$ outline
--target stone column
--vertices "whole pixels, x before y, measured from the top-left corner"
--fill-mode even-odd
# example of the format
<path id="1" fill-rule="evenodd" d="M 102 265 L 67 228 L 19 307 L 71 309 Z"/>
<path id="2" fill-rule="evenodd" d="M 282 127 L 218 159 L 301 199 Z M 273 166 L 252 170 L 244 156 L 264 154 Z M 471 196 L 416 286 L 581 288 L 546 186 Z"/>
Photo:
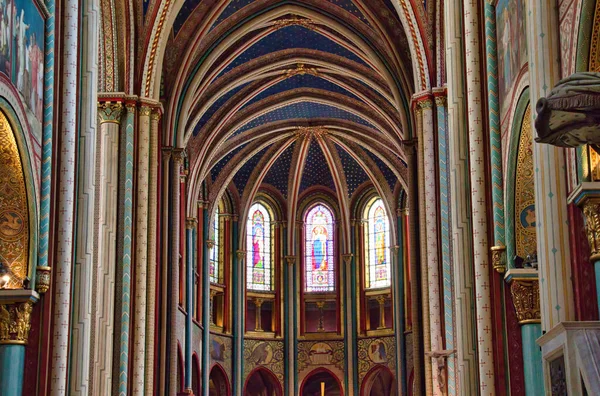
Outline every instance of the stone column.
<path id="1" fill-rule="evenodd" d="M 0 290 L 0 388 L 3 396 L 22 396 L 23 380 L 25 361 L 25 351 L 31 326 L 31 313 L 33 309 L 33 305 L 39 298 L 39 296 L 34 290 Z"/>
<path id="2" fill-rule="evenodd" d="M 295 318 L 295 309 L 297 300 L 295 292 L 296 288 L 295 264 L 296 260 L 296 256 L 287 255 L 289 256 L 285 256 L 286 263 L 287 277 L 285 282 L 288 286 L 285 291 L 287 297 L 285 313 L 287 320 L 284 321 L 287 332 L 285 336 L 286 348 L 287 353 L 286 356 L 287 388 L 287 394 L 292 395 L 297 393 L 295 382 L 297 375 L 295 371 L 295 366 L 296 352 L 295 348 L 296 342 L 296 328 L 297 324 Z"/>
<path id="3" fill-rule="evenodd" d="M 481 64 L 482 60 L 480 49 L 480 25 L 479 16 L 482 10 L 478 7 L 479 3 L 471 1 L 464 4 L 466 86 L 467 90 L 469 163 L 470 167 L 471 211 L 471 218 L 473 230 L 473 252 L 475 276 L 475 297 L 477 338 L 479 369 L 479 390 L 481 394 L 495 395 L 494 359 L 492 339 L 488 335 L 493 327 L 492 318 L 492 306 L 490 284 L 490 272 L 487 215 L 488 201 L 487 203 L 484 134 L 483 123 L 485 119 L 482 106 Z"/>
<path id="4" fill-rule="evenodd" d="M 78 128 L 77 119 L 78 88 L 79 42 L 79 30 L 80 2 L 75 0 L 66 0 L 61 11 L 63 28 L 61 40 L 62 44 L 61 63 L 65 68 L 62 78 L 60 98 L 61 123 L 56 134 L 59 140 L 58 159 L 56 199 L 57 203 L 55 250 L 56 254 L 54 264 L 56 279 L 54 290 L 54 315 L 52 319 L 52 348 L 50 382 L 50 395 L 55 396 L 66 395 L 68 387 L 67 379 L 68 373 L 69 334 L 71 306 L 75 194 L 75 174 L 76 144 Z"/>
<path id="5" fill-rule="evenodd" d="M 148 197 L 150 138 L 150 123 L 151 107 L 141 104 L 138 115 L 138 136 L 136 144 L 138 150 L 136 171 L 137 175 L 136 191 L 136 231 L 135 244 L 136 248 L 135 259 L 135 288 L 134 311 L 134 335 L 133 350 L 132 391 L 133 395 L 142 395 L 145 390 L 145 383 L 146 332 L 147 294 L 148 240 Z"/>
<path id="6" fill-rule="evenodd" d="M 514 306 L 521 329 L 523 350 L 523 364 L 525 383 L 525 393 L 527 396 L 532 395 L 539 395 L 544 393 L 544 386 L 542 362 L 542 353 L 540 347 L 536 344 L 536 340 L 542 336 L 540 321 L 539 285 L 537 277 L 537 270 L 529 269 L 513 269 L 508 271 L 505 278 L 510 285 L 510 290 Z"/>
<path id="7" fill-rule="evenodd" d="M 547 332 L 560 322 L 574 320 L 573 296 L 571 272 L 568 219 L 566 199 L 567 192 L 565 156 L 564 149 L 544 144 L 533 143 L 533 149 L 535 184 L 535 207 L 537 223 L 537 248 L 539 271 L 542 330 Z M 560 61 L 558 7 L 558 0 L 526 0 L 526 8 L 527 22 L 530 89 L 530 102 L 533 108 L 540 97 L 546 97 L 560 78 Z M 532 126 L 535 119 L 536 113 L 532 111 Z"/>
<path id="8" fill-rule="evenodd" d="M 171 222 L 171 274 L 170 283 L 171 287 L 169 291 L 171 295 L 170 304 L 169 320 L 171 329 L 169 336 L 169 385 L 168 392 L 169 396 L 176 396 L 178 388 L 177 377 L 177 336 L 176 332 L 177 324 L 179 293 L 179 285 L 180 235 L 180 200 L 181 184 L 184 180 L 181 176 L 183 162 L 185 155 L 184 149 L 174 148 L 172 156 L 172 164 L 171 197 L 172 201 Z"/>
<path id="9" fill-rule="evenodd" d="M 436 156 L 433 111 L 433 103 L 430 96 L 426 96 L 419 99 L 417 103 L 422 117 L 422 133 L 419 146 L 422 151 L 424 182 L 422 186 L 424 193 L 424 211 L 422 219 L 426 237 L 420 242 L 426 246 L 427 278 L 421 281 L 427 281 L 427 298 L 429 317 L 430 337 L 429 350 L 425 353 L 436 353 L 443 349 L 443 342 L 441 328 L 440 289 L 439 271 L 438 228 L 436 168 L 437 161 Z M 431 366 L 431 379 L 432 385 L 431 394 L 438 395 L 444 393 L 443 386 L 439 382 L 439 367 L 434 358 L 430 358 L 428 362 Z"/>
<path id="10" fill-rule="evenodd" d="M 203 315 L 202 360 L 202 387 L 204 396 L 209 396 L 210 355 L 210 329 L 213 322 L 212 313 L 212 294 L 210 288 L 210 258 L 215 242 L 211 240 L 206 240 L 204 250 L 202 285 L 203 301 Z M 209 221 L 210 215 L 208 212 L 209 205 L 206 205 L 205 212 L 205 230 L 204 235 L 209 235 Z"/>
<path id="11" fill-rule="evenodd" d="M 169 208 L 168 201 L 170 196 L 171 182 L 171 159 L 173 152 L 173 147 L 162 147 L 162 159 L 161 170 L 162 176 L 161 207 L 161 241 L 162 245 L 161 254 L 161 289 L 160 291 L 162 298 L 160 309 L 160 339 L 159 343 L 160 347 L 160 356 L 159 367 L 167 367 L 168 363 L 168 358 L 167 354 L 169 350 L 168 332 L 169 324 L 169 298 L 173 297 L 169 290 L 169 272 L 170 268 L 169 247 L 170 240 L 169 217 Z M 159 385 L 158 394 L 163 395 L 167 392 L 166 388 L 167 384 L 167 370 L 158 370 L 159 376 Z"/>
<path id="12" fill-rule="evenodd" d="M 94 278 L 92 295 L 96 297 L 92 301 L 92 312 L 97 314 L 92 314 L 92 338 L 90 344 L 91 349 L 90 354 L 93 366 L 90 375 L 89 391 L 90 395 L 103 394 L 110 394 L 113 379 L 112 368 L 115 326 L 114 320 L 115 308 L 115 288 L 117 261 L 117 224 L 119 159 L 119 131 L 123 107 L 122 102 L 103 102 L 98 105 L 99 132 L 98 137 L 98 154 L 96 170 L 98 174 L 96 189 L 97 221 L 99 227 L 95 243 L 96 261 L 97 270 Z"/>
<path id="13" fill-rule="evenodd" d="M 414 365 L 414 377 L 413 394 L 418 395 L 423 394 L 422 386 L 423 382 L 423 375 L 422 371 L 423 363 L 423 352 L 421 348 L 422 326 L 420 316 L 420 302 L 418 281 L 419 263 L 419 253 L 417 231 L 418 205 L 417 188 L 417 169 L 416 142 L 413 141 L 405 143 L 405 151 L 407 160 L 408 168 L 411 173 L 408 177 L 408 204 L 409 210 L 408 233 L 410 237 L 409 255 L 410 257 L 410 268 L 412 276 L 411 283 L 411 301 L 413 357 Z"/>
<path id="14" fill-rule="evenodd" d="M 445 16 L 444 24 L 445 28 L 447 71 L 448 105 L 448 133 L 450 190 L 458 193 L 452 197 L 451 218 L 453 273 L 454 285 L 454 304 L 456 323 L 455 329 L 456 335 L 455 343 L 456 349 L 457 393 L 461 395 L 479 394 L 477 362 L 476 330 L 473 325 L 476 320 L 473 297 L 474 282 L 473 265 L 473 235 L 470 214 L 470 204 L 471 196 L 467 188 L 469 184 L 469 159 L 466 120 L 465 96 L 463 55 L 465 51 L 463 40 L 463 10 L 460 2 L 446 2 L 444 6 Z"/>
<path id="15" fill-rule="evenodd" d="M 196 218 L 186 218 L 186 240 L 187 244 L 186 251 L 186 312 L 185 335 L 185 393 L 192 393 L 192 330 L 193 322 L 192 324 L 193 310 L 192 306 L 193 292 L 193 268 L 195 260 L 194 240 L 194 236 L 198 223 Z"/>
<path id="16" fill-rule="evenodd" d="M 157 225 L 158 219 L 158 167 L 159 137 L 160 133 L 159 126 L 159 121 L 162 113 L 156 108 L 152 112 L 151 116 L 150 135 L 148 192 L 148 242 L 147 265 L 147 297 L 146 330 L 146 344 L 145 348 L 146 354 L 145 367 L 146 365 L 145 380 L 145 389 L 144 394 L 149 395 L 153 395 L 154 391 L 155 345 L 155 338 L 156 330 L 155 319 L 156 301 L 157 297 L 156 290 L 157 253 L 158 235 Z"/>
<path id="17" fill-rule="evenodd" d="M 125 176 L 119 179 L 118 194 L 118 202 L 124 203 L 118 208 L 119 213 L 118 218 L 119 223 L 117 227 L 119 231 L 117 246 L 117 284 L 120 284 L 120 288 L 115 295 L 116 312 L 115 317 L 115 326 L 119 331 L 119 342 L 115 344 L 113 356 L 119 356 L 113 360 L 113 370 L 112 393 L 121 396 L 126 396 L 128 388 L 128 377 L 130 322 L 131 262 L 132 251 L 133 203 L 134 137 L 136 108 L 135 103 L 129 102 L 126 105 L 126 118 L 120 146 L 124 149 L 119 154 L 119 163 L 120 173 Z"/>

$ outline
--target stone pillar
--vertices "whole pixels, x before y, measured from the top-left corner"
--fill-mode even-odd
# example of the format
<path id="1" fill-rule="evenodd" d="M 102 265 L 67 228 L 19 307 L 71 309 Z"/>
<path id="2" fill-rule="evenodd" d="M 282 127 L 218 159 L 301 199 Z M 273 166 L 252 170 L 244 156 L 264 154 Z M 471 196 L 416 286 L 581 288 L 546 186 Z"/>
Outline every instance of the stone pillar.
<path id="1" fill-rule="evenodd" d="M 535 205 L 537 228 L 537 248 L 539 271 L 542 330 L 547 332 L 560 322 L 574 320 L 573 296 L 571 272 L 568 219 L 566 199 L 567 189 L 566 180 L 565 149 L 543 144 L 533 143 L 533 149 L 535 184 Z M 540 97 L 547 97 L 551 90 L 560 78 L 560 61 L 558 7 L 558 0 L 526 0 L 526 11 L 527 19 L 530 90 L 530 103 L 534 107 Z M 532 111 L 532 126 L 535 119 L 536 113 Z"/>
<path id="2" fill-rule="evenodd" d="M 203 272 L 203 283 L 202 287 L 203 297 L 203 325 L 202 370 L 202 387 L 204 396 L 209 396 L 210 355 L 210 329 L 213 322 L 212 313 L 212 299 L 213 297 L 210 288 L 210 257 L 215 244 L 215 242 L 211 240 L 206 240 L 204 249 Z M 205 210 L 205 231 L 204 235 L 209 235 L 209 221 L 210 215 L 208 212 L 208 204 Z"/>
<path id="3" fill-rule="evenodd" d="M 176 335 L 179 295 L 179 278 L 180 242 L 180 219 L 181 215 L 180 206 L 181 183 L 185 180 L 181 177 L 183 161 L 185 156 L 184 150 L 179 148 L 174 148 L 172 156 L 172 164 L 171 197 L 172 201 L 171 220 L 171 266 L 170 288 L 169 293 L 171 293 L 169 319 L 171 330 L 169 336 L 169 385 L 168 392 L 169 396 L 176 396 L 178 388 L 177 377 L 177 333 Z"/>
<path id="4" fill-rule="evenodd" d="M 31 326 L 31 313 L 33 308 L 33 304 L 39 299 L 39 295 L 35 291 L 27 290 L 0 290 L 0 388 L 3 396 L 22 396 L 23 380 L 25 361 L 25 351 Z"/>
<path id="5" fill-rule="evenodd" d="M 456 322 L 455 331 L 456 335 L 455 344 L 456 349 L 457 393 L 461 395 L 479 394 L 477 362 L 476 330 L 473 325 L 476 319 L 473 296 L 474 283 L 473 264 L 473 235 L 470 211 L 471 196 L 467 188 L 469 184 L 469 149 L 467 137 L 465 91 L 464 81 L 465 77 L 464 58 L 465 50 L 463 40 L 463 10 L 460 2 L 446 2 L 444 6 L 445 20 L 448 102 L 448 133 L 450 189 L 458 194 L 452 197 L 451 218 L 453 273 L 454 285 L 454 305 Z"/>
<path id="6" fill-rule="evenodd" d="M 168 358 L 167 354 L 169 350 L 168 332 L 170 319 L 169 318 L 169 299 L 174 297 L 169 290 L 169 273 L 170 269 L 169 246 L 170 240 L 169 215 L 170 217 L 168 201 L 170 196 L 171 182 L 171 159 L 173 152 L 173 147 L 162 147 L 162 159 L 161 170 L 162 176 L 161 207 L 161 237 L 162 241 L 161 258 L 161 288 L 160 293 L 162 298 L 160 308 L 160 339 L 159 343 L 160 347 L 159 355 L 160 355 L 159 367 L 168 367 Z M 167 392 L 166 388 L 167 384 L 167 370 L 158 370 L 159 376 L 159 385 L 158 394 L 163 395 Z"/>
<path id="7" fill-rule="evenodd" d="M 287 394 L 292 395 L 297 393 L 295 382 L 296 375 L 295 370 L 296 352 L 295 348 L 296 342 L 296 319 L 295 315 L 297 298 L 295 292 L 297 279 L 295 275 L 295 268 L 296 256 L 287 255 L 285 258 L 286 262 L 287 278 L 285 282 L 288 286 L 286 292 L 287 299 L 286 304 L 285 314 L 288 319 L 284 321 L 287 331 L 285 336 L 286 348 L 286 369 L 288 382 L 287 383 Z"/>
<path id="8" fill-rule="evenodd" d="M 192 337 L 193 325 L 192 321 L 193 313 L 192 303 L 193 297 L 193 268 L 195 260 L 194 239 L 195 233 L 198 223 L 196 218 L 186 218 L 186 239 L 187 243 L 186 252 L 186 312 L 185 335 L 185 392 L 191 394 L 192 393 Z"/>
<path id="9" fill-rule="evenodd" d="M 139 107 L 138 120 L 138 136 L 136 143 L 138 151 L 136 172 L 137 176 L 136 191 L 136 231 L 135 244 L 136 248 L 135 259 L 135 284 L 133 362 L 132 373 L 132 395 L 142 395 L 145 390 L 146 324 L 147 278 L 148 256 L 148 195 L 150 142 L 150 122 L 151 108 L 144 104 Z"/>
<path id="10" fill-rule="evenodd" d="M 126 113 L 124 130 L 122 134 L 120 147 L 125 149 L 119 153 L 119 167 L 123 176 L 119 181 L 118 202 L 124 203 L 119 209 L 117 230 L 119 230 L 117 248 L 117 284 L 120 284 L 120 288 L 115 294 L 115 305 L 117 313 L 115 317 L 115 326 L 119 331 L 119 342 L 115 344 L 113 356 L 119 356 L 113 360 L 113 370 L 112 393 L 121 396 L 126 396 L 128 389 L 128 374 L 130 325 L 131 259 L 132 255 L 133 201 L 134 140 L 136 105 L 128 101 L 126 105 Z"/>
<path id="11" fill-rule="evenodd" d="M 156 299 L 157 299 L 156 288 L 157 255 L 158 233 L 157 227 L 158 217 L 158 167 L 159 137 L 160 133 L 159 126 L 159 121 L 162 113 L 156 107 L 151 113 L 150 136 L 149 160 L 148 195 L 148 242 L 147 265 L 147 281 L 146 344 L 145 348 L 146 354 L 145 367 L 146 365 L 145 378 L 145 395 L 154 395 L 155 354 L 155 335 L 157 330 L 155 323 Z"/>
<path id="12" fill-rule="evenodd" d="M 527 396 L 534 395 L 540 395 L 544 393 L 544 387 L 541 349 L 536 343 L 537 339 L 542 336 L 540 321 L 539 285 L 537 277 L 537 270 L 529 269 L 511 269 L 507 273 L 505 278 L 510 285 L 510 290 L 514 306 L 521 329 L 523 350 L 523 363 L 525 383 L 525 393 Z"/>
<path id="13" fill-rule="evenodd" d="M 61 91 L 59 99 L 61 115 L 61 123 L 56 134 L 60 145 L 56 151 L 59 156 L 57 173 L 56 196 L 57 203 L 55 250 L 56 254 L 54 264 L 56 279 L 54 290 L 54 315 L 52 319 L 52 347 L 50 382 L 50 395 L 55 396 L 66 395 L 69 383 L 67 383 L 68 369 L 69 347 L 70 342 L 69 335 L 71 307 L 72 277 L 75 195 L 75 175 L 76 145 L 78 129 L 77 117 L 78 89 L 79 83 L 78 78 L 79 50 L 80 2 L 75 0 L 66 0 L 63 4 L 61 25 L 63 27 L 61 40 L 62 44 L 61 63 L 66 69 L 62 77 Z"/>
<path id="14" fill-rule="evenodd" d="M 412 334 L 414 371 L 413 380 L 414 378 L 413 394 L 419 395 L 424 393 L 422 389 L 423 379 L 422 366 L 423 368 L 423 352 L 421 348 L 422 326 L 420 316 L 420 302 L 418 281 L 419 263 L 419 253 L 417 231 L 418 205 L 417 188 L 417 167 L 416 142 L 412 141 L 405 143 L 405 150 L 407 161 L 409 171 L 413 173 L 408 175 L 408 205 L 409 209 L 408 224 L 408 233 L 410 237 L 410 244 L 409 248 L 411 280 L 411 296 Z"/>
<path id="15" fill-rule="evenodd" d="M 97 271 L 93 284 L 92 295 L 96 297 L 92 301 L 92 312 L 97 313 L 91 316 L 92 320 L 92 338 L 90 344 L 92 361 L 94 365 L 90 374 L 89 390 L 91 395 L 102 394 L 110 394 L 113 379 L 112 371 L 115 325 L 114 319 L 115 311 L 115 288 L 117 261 L 117 222 L 119 163 L 119 133 L 120 123 L 123 112 L 123 104 L 119 102 L 103 102 L 98 105 L 99 132 L 98 137 L 98 150 L 96 170 L 98 173 L 96 189 L 96 201 L 98 216 L 97 222 L 99 227 L 95 243 Z"/>

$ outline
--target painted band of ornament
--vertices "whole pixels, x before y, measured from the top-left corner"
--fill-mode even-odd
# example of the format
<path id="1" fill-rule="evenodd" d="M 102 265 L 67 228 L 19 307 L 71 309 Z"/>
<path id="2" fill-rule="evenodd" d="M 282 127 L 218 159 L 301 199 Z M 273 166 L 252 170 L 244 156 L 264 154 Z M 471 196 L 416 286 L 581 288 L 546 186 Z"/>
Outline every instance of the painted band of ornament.
<path id="1" fill-rule="evenodd" d="M 120 124 L 121 118 L 123 111 L 123 104 L 120 102 L 112 102 L 109 101 L 105 102 L 100 102 L 98 105 L 98 120 L 100 124 L 111 123 Z"/>
<path id="2" fill-rule="evenodd" d="M 294 17 L 292 18 L 282 19 L 274 21 L 274 26 L 278 29 L 296 25 L 297 26 L 301 26 L 308 29 L 312 30 L 316 30 L 316 24 L 313 20 L 306 18 L 300 18 Z"/>
<path id="3" fill-rule="evenodd" d="M 587 199 L 583 205 L 583 211 L 585 219 L 585 228 L 591 252 L 590 259 L 593 262 L 600 260 L 600 199 Z"/>
<path id="4" fill-rule="evenodd" d="M 51 278 L 51 267 L 47 266 L 37 266 L 36 271 L 36 290 L 41 294 L 45 293 L 49 290 L 50 286 Z"/>
<path id="5" fill-rule="evenodd" d="M 491 246 L 492 258 L 492 263 L 493 267 L 498 273 L 502 273 L 506 272 L 506 261 L 505 256 L 506 246 Z"/>
<path id="6" fill-rule="evenodd" d="M 513 303 L 516 311 L 519 324 L 536 323 L 540 323 L 541 319 L 539 293 L 539 284 L 537 279 L 531 280 L 514 279 L 511 283 L 510 287 Z"/>
<path id="7" fill-rule="evenodd" d="M 31 325 L 30 320 L 34 302 L 28 301 L 23 303 L 13 304 L 0 304 L 0 344 L 8 344 L 25 345 L 27 342 Z"/>

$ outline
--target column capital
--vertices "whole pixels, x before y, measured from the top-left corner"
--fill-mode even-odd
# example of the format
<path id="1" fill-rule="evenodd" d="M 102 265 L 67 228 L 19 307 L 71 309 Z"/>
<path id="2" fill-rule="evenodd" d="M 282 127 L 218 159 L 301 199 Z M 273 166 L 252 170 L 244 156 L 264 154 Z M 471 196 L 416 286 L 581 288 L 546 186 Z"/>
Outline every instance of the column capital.
<path id="1" fill-rule="evenodd" d="M 206 240 L 206 243 L 209 249 L 210 249 L 214 248 L 215 245 L 215 241 L 214 241 L 210 239 Z"/>
<path id="2" fill-rule="evenodd" d="M 294 265 L 296 260 L 296 256 L 292 255 L 287 255 L 289 256 L 285 256 L 285 259 L 288 265 L 292 266 Z"/>
<path id="3" fill-rule="evenodd" d="M 142 116 L 150 117 L 152 112 L 152 107 L 148 105 L 144 104 L 141 104 L 139 107 L 139 115 Z"/>
<path id="4" fill-rule="evenodd" d="M 242 250 L 237 250 L 236 253 L 236 255 L 238 259 L 238 261 L 242 261 L 245 257 L 246 253 L 246 251 Z"/>
<path id="5" fill-rule="evenodd" d="M 105 123 L 109 123 L 120 124 L 121 117 L 123 112 L 123 105 L 121 101 L 99 101 L 98 106 L 98 121 L 100 125 Z"/>
<path id="6" fill-rule="evenodd" d="M 510 289 L 514 306 L 516 311 L 518 320 L 520 325 L 531 323 L 541 323 L 539 284 L 538 279 L 534 278 L 512 278 L 510 282 Z"/>
<path id="7" fill-rule="evenodd" d="M 187 219 L 186 217 L 186 228 L 189 229 L 194 229 L 197 227 L 198 223 L 197 219 L 192 217 L 188 217 Z"/>
<path id="8" fill-rule="evenodd" d="M 171 146 L 164 146 L 166 147 L 162 147 L 162 152 L 163 160 L 167 160 L 168 161 L 171 157 L 173 153 L 173 147 Z"/>
<path id="9" fill-rule="evenodd" d="M 490 249 L 492 253 L 492 264 L 494 269 L 499 273 L 503 274 L 506 270 L 506 260 L 505 256 L 506 246 L 492 246 Z"/>
<path id="10" fill-rule="evenodd" d="M 27 343 L 31 326 L 31 314 L 33 307 L 33 301 L 29 300 L 22 302 L 6 303 L 4 302 L 0 303 L 0 344 L 4 345 L 8 344 L 17 345 L 26 345 Z"/>
<path id="11" fill-rule="evenodd" d="M 162 116 L 162 111 L 160 108 L 156 107 L 154 107 L 153 109 L 152 107 L 151 120 L 155 121 L 159 121 Z"/>
<path id="12" fill-rule="evenodd" d="M 172 148 L 171 147 L 172 151 L 173 160 L 177 162 L 182 163 L 186 155 L 185 149 L 181 148 Z"/>
<path id="13" fill-rule="evenodd" d="M 51 281 L 51 267 L 47 266 L 36 266 L 36 289 L 38 293 L 42 294 L 48 291 L 50 287 Z"/>
<path id="14" fill-rule="evenodd" d="M 342 254 L 342 258 L 346 266 L 350 264 L 352 259 L 354 256 L 354 254 L 350 253 L 346 253 L 348 254 Z"/>

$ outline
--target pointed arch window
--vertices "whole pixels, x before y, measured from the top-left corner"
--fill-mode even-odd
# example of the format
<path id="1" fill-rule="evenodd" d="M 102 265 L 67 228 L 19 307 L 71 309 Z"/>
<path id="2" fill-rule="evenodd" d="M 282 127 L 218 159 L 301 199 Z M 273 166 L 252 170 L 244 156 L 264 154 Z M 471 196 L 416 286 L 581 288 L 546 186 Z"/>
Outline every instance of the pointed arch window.
<path id="1" fill-rule="evenodd" d="M 367 220 L 367 235 L 365 239 L 366 266 L 365 271 L 366 288 L 370 289 L 390 287 L 391 283 L 390 252 L 390 238 L 389 221 L 382 199 L 378 198 L 368 207 Z"/>
<path id="2" fill-rule="evenodd" d="M 223 269 L 221 265 L 220 254 L 220 244 L 221 239 L 220 220 L 220 211 L 219 207 L 217 207 L 212 226 L 213 228 L 214 241 L 214 245 L 211 251 L 210 263 L 209 272 L 210 282 L 219 284 L 223 283 Z"/>
<path id="3" fill-rule="evenodd" d="M 274 290 L 272 257 L 271 253 L 272 249 L 271 245 L 272 241 L 271 236 L 271 217 L 266 207 L 260 203 L 256 203 L 251 206 L 247 223 L 247 236 L 246 285 L 248 290 L 259 291 L 270 291 Z"/>
<path id="4" fill-rule="evenodd" d="M 305 218 L 304 252 L 305 258 L 305 292 L 335 292 L 334 234 L 334 224 L 332 211 L 322 204 L 317 204 L 308 211 Z"/>

